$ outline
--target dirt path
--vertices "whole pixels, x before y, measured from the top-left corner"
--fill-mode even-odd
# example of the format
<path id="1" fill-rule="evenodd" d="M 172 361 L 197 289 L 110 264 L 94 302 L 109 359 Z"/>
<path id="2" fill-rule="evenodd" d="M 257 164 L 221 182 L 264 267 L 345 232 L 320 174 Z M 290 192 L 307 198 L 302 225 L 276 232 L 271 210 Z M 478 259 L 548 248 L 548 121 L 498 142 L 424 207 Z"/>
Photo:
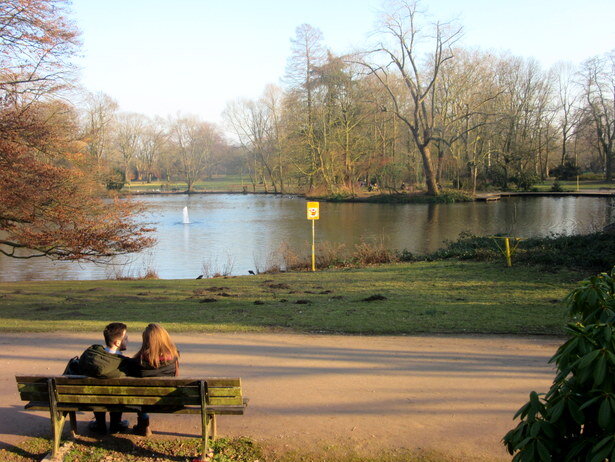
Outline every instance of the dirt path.
<path id="1" fill-rule="evenodd" d="M 181 376 L 241 376 L 250 405 L 245 416 L 224 416 L 219 423 L 220 434 L 227 436 L 245 435 L 281 450 L 340 448 L 367 454 L 382 449 L 415 448 L 434 449 L 476 460 L 510 460 L 499 441 L 512 424 L 512 416 L 526 399 L 531 389 L 546 391 L 553 378 L 553 369 L 547 363 L 560 341 L 547 338 L 523 338 L 492 336 L 444 336 L 378 337 L 277 334 L 192 334 L 174 336 L 182 353 Z M 99 343 L 99 334 L 0 334 L 0 443 L 12 445 L 28 436 L 49 435 L 49 419 L 46 413 L 24 412 L 14 382 L 14 374 L 48 374 L 61 373 L 68 358 L 81 352 L 91 343 Z M 197 436 L 200 431 L 198 416 L 153 415 L 154 434 Z M 128 352 L 136 351 L 138 334 L 133 332 Z M 82 413 L 78 417 L 81 427 L 91 417 Z"/>

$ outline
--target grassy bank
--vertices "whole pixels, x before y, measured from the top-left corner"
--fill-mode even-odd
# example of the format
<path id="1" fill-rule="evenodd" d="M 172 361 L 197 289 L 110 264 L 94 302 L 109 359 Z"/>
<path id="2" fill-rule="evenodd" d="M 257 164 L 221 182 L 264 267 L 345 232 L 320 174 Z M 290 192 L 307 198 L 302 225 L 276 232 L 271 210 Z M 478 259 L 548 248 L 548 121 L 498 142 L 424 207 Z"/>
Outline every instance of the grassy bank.
<path id="1" fill-rule="evenodd" d="M 76 281 L 0 283 L 0 331 L 99 331 L 110 321 L 128 322 L 136 331 L 152 321 L 162 322 L 173 332 L 290 330 L 301 332 L 368 334 L 467 333 L 532 334 L 561 334 L 565 322 L 563 298 L 581 277 L 579 273 L 567 270 L 549 272 L 533 267 L 504 267 L 501 262 L 463 262 L 449 260 L 445 261 L 390 264 L 359 269 L 355 268 L 316 272 L 286 273 L 197 280 Z"/>
<path id="2" fill-rule="evenodd" d="M 474 200 L 473 195 L 465 191 L 445 189 L 437 196 L 430 196 L 423 192 L 403 193 L 392 192 L 388 193 L 377 193 L 364 191 L 360 191 L 355 195 L 345 194 L 323 195 L 305 195 L 310 199 L 331 202 L 372 203 L 399 204 L 446 204 L 460 202 L 470 202 Z"/>
<path id="3" fill-rule="evenodd" d="M 249 179 L 238 175 L 218 175 L 211 178 L 197 181 L 193 185 L 194 191 L 237 192 L 242 192 L 244 188 L 247 188 L 247 192 L 264 192 L 264 186 L 261 184 L 256 185 L 255 191 Z M 140 192 L 148 192 L 152 193 L 163 192 L 183 192 L 187 190 L 187 183 L 176 181 L 172 182 L 158 181 L 147 182 L 143 181 L 134 181 L 124 185 L 123 192 L 131 193 Z"/>
<path id="4" fill-rule="evenodd" d="M 326 192 L 307 194 L 308 197 L 318 200 L 337 202 L 361 202 L 405 204 L 410 203 L 445 203 L 464 202 L 473 200 L 471 193 L 467 191 L 454 189 L 452 183 L 447 183 L 439 197 L 428 196 L 421 191 L 409 193 L 401 192 L 389 192 L 385 190 L 378 192 L 370 192 L 365 188 L 357 188 L 356 195 L 342 194 L 328 195 Z M 245 190 L 249 193 L 264 193 L 265 189 L 263 184 L 257 184 L 255 189 L 249 178 L 238 175 L 216 175 L 211 178 L 200 180 L 193 184 L 194 191 L 201 192 L 239 193 Z M 169 182 L 163 181 L 135 181 L 124 184 L 123 193 L 167 193 L 172 192 L 179 193 L 187 191 L 186 182 L 176 181 Z M 593 190 L 615 190 L 615 182 L 607 182 L 603 180 L 587 179 L 581 179 L 578 185 L 578 191 Z M 533 185 L 531 191 L 548 192 L 553 190 L 554 179 L 550 179 Z M 562 191 L 570 192 L 577 191 L 577 180 L 564 181 L 557 181 Z M 306 193 L 293 185 L 285 193 L 300 194 Z M 268 192 L 273 192 L 273 188 L 269 187 Z M 491 192 L 497 192 L 496 188 Z"/>
<path id="5" fill-rule="evenodd" d="M 353 452 L 329 447 L 325 448 L 314 447 L 300 453 L 292 452 L 278 454 L 248 439 L 239 438 L 234 440 L 220 439 L 213 444 L 214 455 L 210 462 L 464 462 L 470 459 L 447 455 L 432 451 L 403 449 L 376 454 L 372 457 L 357 454 Z M 119 434 L 98 439 L 79 435 L 66 451 L 64 457 L 64 462 L 181 462 L 190 461 L 199 454 L 200 440 L 192 438 L 184 439 L 172 439 L 142 438 Z M 51 449 L 50 440 L 39 438 L 31 438 L 18 446 L 8 449 L 0 450 L 0 460 L 7 462 L 23 462 L 42 459 Z"/>

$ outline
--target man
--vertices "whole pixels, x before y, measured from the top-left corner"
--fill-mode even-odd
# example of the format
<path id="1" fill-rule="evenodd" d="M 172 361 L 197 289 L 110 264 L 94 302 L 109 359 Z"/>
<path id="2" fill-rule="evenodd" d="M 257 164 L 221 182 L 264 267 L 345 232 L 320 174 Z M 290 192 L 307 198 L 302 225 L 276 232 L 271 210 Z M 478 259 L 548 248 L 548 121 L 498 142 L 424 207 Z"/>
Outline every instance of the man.
<path id="1" fill-rule="evenodd" d="M 121 352 L 126 350 L 126 345 L 128 340 L 127 327 L 124 323 L 115 322 L 106 326 L 103 333 L 106 346 L 98 345 L 93 345 L 84 351 L 79 360 L 79 369 L 81 374 L 97 378 L 115 378 L 124 377 L 129 369 L 129 358 L 123 356 Z M 121 420 L 122 412 L 110 412 L 110 418 L 109 433 L 116 433 L 127 430 L 129 422 Z M 95 420 L 89 423 L 90 430 L 101 433 L 106 433 L 107 429 L 105 419 L 105 412 L 94 412 Z"/>

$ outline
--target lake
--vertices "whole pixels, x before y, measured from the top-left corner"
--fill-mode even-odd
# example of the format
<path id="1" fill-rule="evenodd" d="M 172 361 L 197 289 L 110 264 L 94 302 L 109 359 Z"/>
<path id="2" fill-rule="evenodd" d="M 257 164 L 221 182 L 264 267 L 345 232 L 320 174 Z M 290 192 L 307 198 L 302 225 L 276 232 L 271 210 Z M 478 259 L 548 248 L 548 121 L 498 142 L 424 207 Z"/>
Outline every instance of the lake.
<path id="1" fill-rule="evenodd" d="M 236 275 L 247 274 L 249 270 L 262 270 L 273 261 L 277 249 L 285 243 L 308 254 L 311 237 L 311 225 L 306 218 L 306 201 L 302 198 L 267 195 L 168 195 L 142 196 L 137 199 L 147 205 L 149 213 L 139 219 L 156 224 L 158 244 L 154 247 L 134 256 L 118 258 L 115 265 L 51 261 L 47 259 L 18 260 L 0 256 L 0 281 L 42 280 L 102 279 L 143 274 L 146 268 L 153 268 L 162 279 L 194 278 L 201 274 L 227 271 Z M 414 253 L 431 252 L 442 246 L 446 240 L 455 240 L 463 230 L 480 236 L 501 233 L 523 238 L 546 235 L 587 233 L 598 230 L 615 219 L 615 202 L 613 198 L 565 197 L 515 197 L 492 202 L 476 202 L 452 204 L 398 204 L 320 203 L 320 219 L 316 224 L 316 240 L 344 244 L 349 248 L 363 240 L 383 240 L 388 248 L 407 249 Z M 191 224 L 182 224 L 182 209 L 187 206 Z"/>

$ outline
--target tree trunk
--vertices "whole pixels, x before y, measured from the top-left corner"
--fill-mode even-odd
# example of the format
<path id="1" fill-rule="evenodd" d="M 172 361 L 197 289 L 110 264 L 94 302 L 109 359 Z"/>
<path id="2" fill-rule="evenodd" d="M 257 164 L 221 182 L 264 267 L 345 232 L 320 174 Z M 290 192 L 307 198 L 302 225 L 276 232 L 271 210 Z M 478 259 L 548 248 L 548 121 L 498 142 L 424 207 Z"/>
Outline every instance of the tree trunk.
<path id="1" fill-rule="evenodd" d="M 419 150 L 422 158 L 423 166 L 427 188 L 427 194 L 434 196 L 438 196 L 440 192 L 438 184 L 436 178 L 435 172 L 433 168 L 430 149 L 429 145 L 423 146 L 419 144 Z"/>
<path id="2" fill-rule="evenodd" d="M 609 182 L 613 180 L 613 158 L 615 157 L 615 153 L 613 153 L 612 148 L 608 148 L 608 149 L 605 153 L 605 165 L 606 181 L 610 181 Z"/>

